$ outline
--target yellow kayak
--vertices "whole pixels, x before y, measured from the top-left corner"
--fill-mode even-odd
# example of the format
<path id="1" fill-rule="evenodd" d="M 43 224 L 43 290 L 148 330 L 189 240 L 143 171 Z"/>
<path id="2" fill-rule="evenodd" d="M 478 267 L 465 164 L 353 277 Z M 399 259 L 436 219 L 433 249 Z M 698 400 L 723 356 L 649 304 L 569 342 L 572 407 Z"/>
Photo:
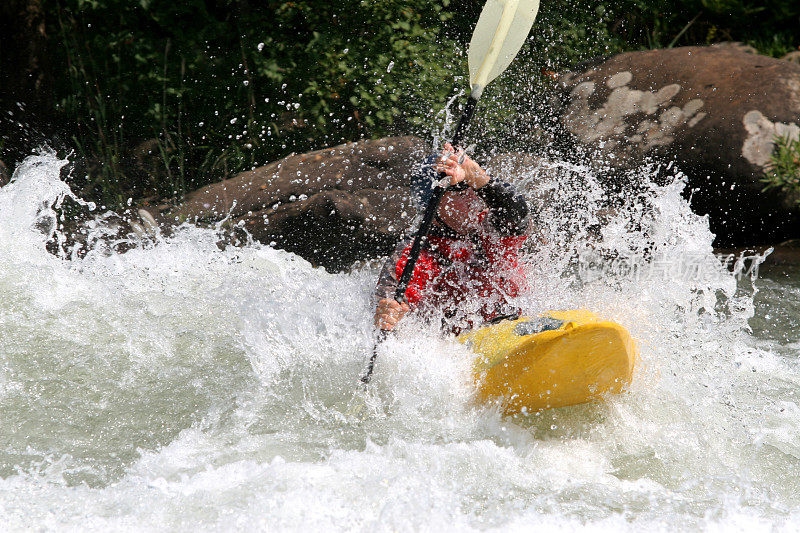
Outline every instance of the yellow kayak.
<path id="1" fill-rule="evenodd" d="M 474 364 L 474 376 L 478 402 L 497 404 L 507 414 L 528 412 L 583 403 L 599 399 L 605 394 L 621 392 L 630 381 L 636 355 L 635 343 L 625 328 L 613 322 L 602 320 L 586 309 L 560 312 L 550 312 L 535 318 L 523 317 L 480 328 L 460 336 L 459 341 L 466 344 L 479 355 Z"/>

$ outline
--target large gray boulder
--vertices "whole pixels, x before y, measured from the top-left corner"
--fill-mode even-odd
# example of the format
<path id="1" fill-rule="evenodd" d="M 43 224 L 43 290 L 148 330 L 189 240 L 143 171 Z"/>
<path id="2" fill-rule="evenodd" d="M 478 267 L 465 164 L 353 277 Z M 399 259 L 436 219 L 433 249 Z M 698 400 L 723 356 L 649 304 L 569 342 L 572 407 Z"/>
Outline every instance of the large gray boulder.
<path id="1" fill-rule="evenodd" d="M 579 71 L 566 73 L 560 77 L 561 104 L 559 114 L 561 124 L 575 142 L 603 155 L 602 161 L 615 168 L 632 169 L 650 158 L 674 160 L 689 177 L 693 205 L 697 212 L 710 214 L 712 228 L 718 236 L 717 245 L 745 245 L 796 237 L 800 234 L 800 198 L 778 191 L 763 192 L 762 180 L 773 150 L 776 135 L 800 137 L 800 65 L 750 53 L 737 46 L 711 46 L 624 53 L 583 65 Z"/>

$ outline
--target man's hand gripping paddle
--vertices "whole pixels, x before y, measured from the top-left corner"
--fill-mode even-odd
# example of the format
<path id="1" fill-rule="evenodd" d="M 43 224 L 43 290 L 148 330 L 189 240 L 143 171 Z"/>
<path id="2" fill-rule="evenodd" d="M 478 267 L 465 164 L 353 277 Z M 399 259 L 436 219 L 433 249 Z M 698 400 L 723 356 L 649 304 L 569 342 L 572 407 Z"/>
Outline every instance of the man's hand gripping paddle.
<path id="1" fill-rule="evenodd" d="M 539 8 L 539 0 L 488 0 L 483 8 L 470 41 L 468 59 L 471 91 L 456 128 L 452 143 L 455 147 L 459 145 L 474 113 L 477 102 L 487 84 L 501 74 L 511 63 L 527 38 Z M 439 185 L 435 187 L 429 202 L 425 208 L 421 223 L 414 237 L 410 252 L 396 289 L 395 300 L 403 301 L 424 241 L 429 231 L 440 201 L 447 189 L 447 176 L 442 172 Z M 364 385 L 368 384 L 372 376 L 380 342 L 386 337 L 388 330 L 381 330 L 365 373 L 360 380 Z"/>

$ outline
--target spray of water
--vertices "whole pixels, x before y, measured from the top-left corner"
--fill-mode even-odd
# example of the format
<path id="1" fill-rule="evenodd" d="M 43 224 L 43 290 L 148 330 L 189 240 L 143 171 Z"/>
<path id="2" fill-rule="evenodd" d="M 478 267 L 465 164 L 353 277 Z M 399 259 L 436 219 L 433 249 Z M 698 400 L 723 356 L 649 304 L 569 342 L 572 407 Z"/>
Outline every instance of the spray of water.
<path id="1" fill-rule="evenodd" d="M 507 419 L 471 400 L 469 351 L 413 319 L 382 347 L 368 415 L 360 422 L 344 415 L 372 345 L 370 296 L 376 273 L 372 268 L 331 275 L 288 253 L 257 244 L 220 250 L 216 232 L 188 225 L 120 254 L 102 238 L 89 239 L 86 253 L 69 258 L 48 252 L 46 242 L 61 239 L 57 209 L 61 201 L 78 201 L 58 176 L 65 161 L 46 153 L 26 160 L 0 192 L 0 414 L 0 521 L 11 529 L 27 529 L 34 522 L 48 529 L 308 529 L 447 530 L 558 528 L 564 530 L 680 530 L 790 526 L 800 518 L 800 460 L 797 361 L 773 350 L 771 344 L 750 335 L 754 284 L 740 281 L 713 256 L 707 221 L 690 212 L 680 176 L 652 185 L 644 168 L 640 187 L 610 208 L 591 168 L 554 162 L 523 177 L 532 197 L 547 196 L 527 262 L 533 287 L 519 302 L 531 311 L 585 307 L 624 324 L 640 342 L 641 356 L 630 391 L 602 402 Z M 89 230 L 102 232 L 102 213 Z"/>

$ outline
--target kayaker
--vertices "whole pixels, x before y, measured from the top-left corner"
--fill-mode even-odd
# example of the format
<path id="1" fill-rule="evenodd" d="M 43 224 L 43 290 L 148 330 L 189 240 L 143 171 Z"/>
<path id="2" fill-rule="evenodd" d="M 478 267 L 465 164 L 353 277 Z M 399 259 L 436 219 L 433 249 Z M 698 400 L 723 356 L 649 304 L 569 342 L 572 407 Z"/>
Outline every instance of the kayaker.
<path id="1" fill-rule="evenodd" d="M 508 302 L 524 288 L 525 276 L 519 260 L 519 251 L 527 236 L 529 221 L 529 208 L 525 198 L 517 193 L 513 186 L 495 176 L 491 176 L 463 151 L 446 144 L 442 154 L 429 156 L 412 175 L 411 184 L 412 195 L 420 208 L 426 206 L 440 171 L 450 177 L 451 188 L 442 196 L 433 225 L 421 252 L 403 302 L 394 301 L 395 289 L 411 248 L 411 238 L 401 241 L 383 266 L 375 293 L 376 300 L 375 325 L 381 329 L 392 330 L 411 309 L 419 310 L 427 317 L 441 316 L 444 329 L 455 333 L 501 316 L 512 315 L 519 312 Z"/>

